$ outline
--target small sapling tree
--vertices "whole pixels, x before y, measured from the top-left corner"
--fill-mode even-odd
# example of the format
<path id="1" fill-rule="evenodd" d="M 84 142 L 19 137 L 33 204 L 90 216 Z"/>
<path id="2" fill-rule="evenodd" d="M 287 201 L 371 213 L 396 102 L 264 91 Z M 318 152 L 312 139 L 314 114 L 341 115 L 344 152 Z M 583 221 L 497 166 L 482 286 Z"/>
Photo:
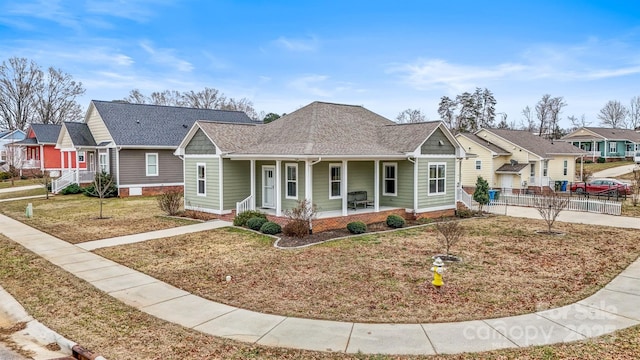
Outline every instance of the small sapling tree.
<path id="1" fill-rule="evenodd" d="M 445 250 L 445 260 L 452 260 L 456 258 L 450 254 L 450 248 L 459 242 L 465 233 L 464 228 L 460 227 L 459 221 L 453 220 L 447 220 L 442 216 L 435 224 L 436 229 L 437 229 L 443 237 L 439 237 L 440 243 L 444 246 Z"/>
<path id="2" fill-rule="evenodd" d="M 534 200 L 534 207 L 536 208 L 543 219 L 547 223 L 548 229 L 548 234 L 553 234 L 552 227 L 558 216 L 567 206 L 569 201 L 568 197 L 561 196 L 553 192 L 552 194 L 544 196 L 536 197 Z"/>
<path id="3" fill-rule="evenodd" d="M 290 219 L 283 229 L 283 232 L 287 235 L 294 236 L 302 238 L 308 235 L 312 232 L 312 221 L 315 217 L 317 213 L 317 206 L 306 199 L 298 200 L 297 206 L 291 209 L 284 211 L 284 214 Z"/>
<path id="4" fill-rule="evenodd" d="M 488 183 L 482 176 L 478 176 L 476 183 L 476 187 L 473 194 L 473 198 L 479 205 L 479 212 L 482 214 L 483 206 L 489 203 L 489 187 Z"/>
<path id="5" fill-rule="evenodd" d="M 106 172 L 102 171 L 101 173 L 97 173 L 92 184 L 92 186 L 87 189 L 87 194 L 91 196 L 98 197 L 99 199 L 100 208 L 99 219 L 103 219 L 103 200 L 107 197 L 109 197 L 110 193 L 113 192 L 113 180 L 109 173 L 108 175 Z"/>

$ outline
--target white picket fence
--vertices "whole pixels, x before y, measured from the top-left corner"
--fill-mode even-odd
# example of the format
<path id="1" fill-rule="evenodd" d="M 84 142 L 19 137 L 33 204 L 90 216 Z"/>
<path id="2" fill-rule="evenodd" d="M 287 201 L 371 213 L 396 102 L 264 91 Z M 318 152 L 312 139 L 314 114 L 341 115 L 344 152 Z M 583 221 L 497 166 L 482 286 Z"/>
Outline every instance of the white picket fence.
<path id="1" fill-rule="evenodd" d="M 610 200 L 599 200 L 591 198 L 581 197 L 570 197 L 565 210 L 588 212 L 606 214 L 619 216 L 621 213 L 622 203 Z M 489 204 L 484 206 L 488 210 L 495 206 L 512 206 L 535 207 L 535 199 L 541 197 L 538 195 L 514 194 L 505 194 L 499 193 L 497 199 L 492 200 Z M 478 209 L 479 204 L 473 200 L 472 195 L 465 192 L 462 188 L 458 188 L 458 199 L 466 205 L 470 209 Z"/>

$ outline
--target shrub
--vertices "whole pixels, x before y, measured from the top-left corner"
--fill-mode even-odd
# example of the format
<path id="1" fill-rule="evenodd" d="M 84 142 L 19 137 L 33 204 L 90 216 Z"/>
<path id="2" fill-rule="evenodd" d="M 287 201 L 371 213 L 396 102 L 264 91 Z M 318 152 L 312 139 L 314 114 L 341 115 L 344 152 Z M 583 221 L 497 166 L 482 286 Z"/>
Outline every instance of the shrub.
<path id="1" fill-rule="evenodd" d="M 158 204 L 161 210 L 171 216 L 177 215 L 179 213 L 183 198 L 183 192 L 176 190 L 171 190 L 161 194 L 157 198 Z"/>
<path id="2" fill-rule="evenodd" d="M 308 221 L 299 219 L 289 220 L 282 230 L 284 235 L 297 237 L 302 238 L 308 235 L 310 230 Z"/>
<path id="3" fill-rule="evenodd" d="M 354 221 L 356 222 L 351 222 L 347 224 L 347 228 L 351 234 L 361 234 L 366 232 L 367 228 L 365 223 L 358 221 Z"/>
<path id="4" fill-rule="evenodd" d="M 400 228 L 404 226 L 405 225 L 405 221 L 401 216 L 395 215 L 392 214 L 387 217 L 386 222 L 387 226 L 394 228 Z"/>
<path id="5" fill-rule="evenodd" d="M 246 226 L 247 221 L 252 218 L 255 217 L 260 217 L 265 219 L 266 220 L 267 219 L 265 214 L 259 211 L 253 210 L 247 210 L 236 215 L 236 216 L 233 221 L 233 225 L 236 226 Z"/>
<path id="6" fill-rule="evenodd" d="M 458 209 L 455 214 L 456 214 L 457 217 L 462 218 L 469 218 L 473 216 L 473 211 L 472 211 L 468 209 Z"/>
<path id="7" fill-rule="evenodd" d="M 597 163 L 605 163 L 606 161 L 606 159 L 602 157 L 600 157 L 597 159 Z"/>
<path id="8" fill-rule="evenodd" d="M 74 183 L 75 184 L 71 184 L 61 190 L 60 192 L 62 195 L 73 194 L 77 194 L 83 192 L 83 190 L 79 185 Z"/>
<path id="9" fill-rule="evenodd" d="M 9 172 L 0 172 L 0 180 L 6 180 L 11 178 L 12 176 L 13 175 Z"/>
<path id="10" fill-rule="evenodd" d="M 268 221 L 267 220 L 260 228 L 260 232 L 264 233 L 265 234 L 274 235 L 279 233 L 282 231 L 281 226 L 276 223 Z"/>
<path id="11" fill-rule="evenodd" d="M 254 230 L 258 231 L 261 229 L 262 225 L 268 221 L 266 218 L 260 217 L 252 217 L 246 222 L 246 226 L 251 229 Z"/>

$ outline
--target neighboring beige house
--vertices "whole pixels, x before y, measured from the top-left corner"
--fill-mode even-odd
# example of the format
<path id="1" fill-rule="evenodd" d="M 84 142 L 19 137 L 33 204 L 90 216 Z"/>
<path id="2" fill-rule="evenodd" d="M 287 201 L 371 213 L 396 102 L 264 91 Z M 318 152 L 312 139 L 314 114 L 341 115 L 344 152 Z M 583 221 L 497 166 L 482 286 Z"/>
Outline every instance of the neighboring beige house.
<path id="1" fill-rule="evenodd" d="M 569 183 L 576 180 L 576 160 L 588 153 L 565 142 L 558 141 L 552 142 L 526 131 L 498 129 L 482 129 L 474 133 L 463 133 L 456 135 L 457 140 L 463 147 L 468 156 L 461 162 L 461 175 L 460 182 L 464 188 L 474 188 L 479 175 L 486 179 L 491 188 L 502 189 L 507 192 L 515 191 L 530 190 L 537 192 L 555 188 L 556 181 Z"/>

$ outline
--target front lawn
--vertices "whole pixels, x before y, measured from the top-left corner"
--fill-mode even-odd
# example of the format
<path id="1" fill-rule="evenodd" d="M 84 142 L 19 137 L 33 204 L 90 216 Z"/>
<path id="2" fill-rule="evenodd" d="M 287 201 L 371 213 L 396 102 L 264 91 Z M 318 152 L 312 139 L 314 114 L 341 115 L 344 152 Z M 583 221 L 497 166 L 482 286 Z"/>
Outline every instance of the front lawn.
<path id="1" fill-rule="evenodd" d="M 35 179 L 14 179 L 13 182 L 13 186 L 11 180 L 4 180 L 0 181 L 0 189 L 8 188 L 13 187 L 17 187 L 31 185 L 42 185 L 43 183 L 43 179 L 37 178 Z"/>
<path id="2" fill-rule="evenodd" d="M 8 193 L 0 193 L 0 200 L 7 199 L 14 199 L 22 197 L 35 196 L 45 196 L 46 194 L 45 190 L 44 188 L 41 188 L 37 189 L 25 190 L 6 192 Z M 3 207 L 5 206 L 4 204 Z"/>
<path id="3" fill-rule="evenodd" d="M 600 163 L 595 162 L 591 163 L 584 163 L 584 169 L 592 172 L 596 172 L 615 167 L 630 165 L 634 164 L 634 162 L 630 160 L 623 161 L 619 161 Z M 579 172 L 580 167 L 580 163 L 576 163 L 576 168 Z"/>
<path id="4" fill-rule="evenodd" d="M 229 228 L 97 250 L 97 253 L 193 293 L 226 304 L 262 312 L 299 317 L 364 322 L 420 323 L 457 321 L 498 317 L 532 312 L 575 302 L 595 292 L 639 256 L 640 248 L 636 230 L 563 223 L 556 223 L 554 229 L 566 232 L 565 236 L 550 236 L 535 233 L 546 227 L 542 221 L 504 217 L 492 217 L 461 221 L 468 235 L 452 250 L 463 258 L 463 262 L 448 264 L 444 277 L 445 285 L 440 293 L 430 285 L 432 260 L 431 256 L 442 251 L 436 230 L 431 226 L 380 234 L 371 234 L 327 243 L 299 250 L 278 250 L 272 247 L 272 239 L 239 229 Z M 223 280 L 228 274 L 232 277 L 231 283 Z"/>
<path id="5" fill-rule="evenodd" d="M 169 218 L 160 210 L 155 197 L 134 197 L 105 199 L 103 206 L 103 219 L 99 219 L 99 198 L 76 195 L 58 195 L 49 199 L 36 199 L 20 200 L 1 203 L 0 212 L 40 230 L 74 244 L 82 242 L 145 232 L 175 227 L 194 223 L 192 220 Z M 28 220 L 25 216 L 25 209 L 28 203 L 33 203 L 33 217 Z"/>

